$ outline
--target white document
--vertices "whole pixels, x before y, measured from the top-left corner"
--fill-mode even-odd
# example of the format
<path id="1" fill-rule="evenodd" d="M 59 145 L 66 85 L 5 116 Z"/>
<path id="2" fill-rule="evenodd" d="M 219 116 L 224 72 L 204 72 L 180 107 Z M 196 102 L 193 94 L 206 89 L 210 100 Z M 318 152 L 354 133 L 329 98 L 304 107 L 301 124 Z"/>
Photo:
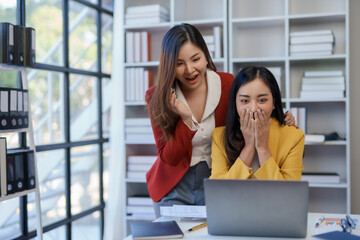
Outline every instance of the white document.
<path id="1" fill-rule="evenodd" d="M 186 218 L 206 218 L 206 207 L 204 206 L 190 205 L 173 205 L 172 207 L 162 206 L 160 208 L 160 215 L 163 216 L 175 217 Z"/>

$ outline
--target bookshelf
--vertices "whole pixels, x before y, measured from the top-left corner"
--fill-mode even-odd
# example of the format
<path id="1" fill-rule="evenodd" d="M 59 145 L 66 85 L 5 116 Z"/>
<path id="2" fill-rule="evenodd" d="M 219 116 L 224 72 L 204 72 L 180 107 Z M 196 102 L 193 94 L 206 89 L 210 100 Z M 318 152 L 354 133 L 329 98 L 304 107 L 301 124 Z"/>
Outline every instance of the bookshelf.
<path id="1" fill-rule="evenodd" d="M 40 194 L 37 169 L 36 152 L 35 148 L 34 137 L 31 114 L 31 108 L 30 97 L 28 100 L 28 119 L 29 123 L 27 128 L 16 129 L 12 130 L 6 129 L 8 130 L 0 130 L 0 133 L 17 132 L 25 132 L 29 141 L 29 145 L 30 149 L 34 151 L 35 176 L 35 188 L 14 193 L 3 196 L 0 196 L 0 202 L 20 197 L 33 193 L 35 194 L 36 219 L 36 223 L 37 239 L 42 240 L 43 238 L 42 221 L 41 217 Z M 17 66 L 10 65 L 0 64 L 0 72 L 9 71 L 13 71 L 20 72 L 21 76 L 23 89 L 28 89 L 28 85 L 27 78 L 26 68 Z"/>
<path id="2" fill-rule="evenodd" d="M 350 213 L 350 155 L 349 81 L 349 0 L 332 1 L 320 0 L 273 0 L 269 1 L 263 0 L 254 1 L 248 0 L 229 0 L 229 71 L 235 75 L 242 66 L 249 64 L 263 65 L 267 67 L 281 67 L 281 84 L 282 98 L 285 108 L 296 107 L 306 107 L 307 117 L 307 133 L 328 133 L 334 131 L 338 132 L 346 140 L 331 141 L 320 143 L 306 143 L 304 154 L 304 172 L 335 172 L 340 175 L 341 181 L 335 184 L 315 183 L 310 183 L 309 212 L 323 212 Z M 329 71 L 332 70 L 341 70 L 345 79 L 345 95 L 341 98 L 300 98 L 301 80 L 305 71 Z M 332 29 L 335 39 L 335 43 L 332 55 L 323 56 L 314 54 L 303 56 L 291 56 L 289 38 L 290 32 L 303 31 L 321 30 L 324 29 Z M 240 6 L 247 6 L 246 10 Z"/>
<path id="3" fill-rule="evenodd" d="M 143 24 L 134 26 L 124 25 L 123 36 L 128 32 L 147 31 L 151 34 L 151 59 L 147 62 L 130 63 L 125 61 L 121 64 L 124 74 L 122 85 L 126 90 L 125 81 L 125 73 L 127 68 L 136 68 L 141 67 L 154 71 L 154 82 L 157 76 L 157 69 L 160 52 L 160 47 L 163 36 L 171 26 L 184 22 L 195 25 L 203 35 L 212 34 L 214 26 L 221 26 L 222 54 L 221 58 L 213 58 L 218 70 L 236 74 L 242 66 L 251 64 L 262 65 L 268 67 L 279 67 L 281 71 L 281 89 L 284 108 L 297 107 L 305 107 L 307 111 L 307 133 L 337 131 L 345 140 L 320 143 L 307 143 L 305 147 L 304 164 L 304 171 L 335 172 L 340 175 L 341 182 L 337 184 L 311 183 L 309 212 L 321 212 L 350 213 L 350 147 L 349 80 L 349 0 L 199 0 L 195 1 L 185 0 L 124 0 L 122 12 L 125 16 L 127 7 L 159 4 L 169 9 L 169 21 L 156 24 Z M 343 98 L 305 99 L 300 97 L 301 81 L 304 71 L 327 71 L 329 70 L 341 70 L 345 79 L 345 94 Z M 289 33 L 296 31 L 307 31 L 320 29 L 332 29 L 335 39 L 333 54 L 326 56 L 315 55 L 301 56 L 290 56 L 289 43 Z M 142 154 L 147 155 L 157 155 L 154 140 L 140 139 L 136 141 L 128 141 L 124 137 L 125 157 L 123 161 L 125 172 L 127 168 L 127 156 Z M 148 118 L 145 102 L 141 101 L 125 101 L 125 118 Z M 135 195 L 147 193 L 145 177 L 141 179 L 125 178 L 125 198 Z M 125 215 L 125 235 L 129 234 L 129 221 L 135 221 L 134 217 Z M 197 11 L 205 6 L 207 11 Z M 127 46 L 124 42 L 124 53 Z"/>

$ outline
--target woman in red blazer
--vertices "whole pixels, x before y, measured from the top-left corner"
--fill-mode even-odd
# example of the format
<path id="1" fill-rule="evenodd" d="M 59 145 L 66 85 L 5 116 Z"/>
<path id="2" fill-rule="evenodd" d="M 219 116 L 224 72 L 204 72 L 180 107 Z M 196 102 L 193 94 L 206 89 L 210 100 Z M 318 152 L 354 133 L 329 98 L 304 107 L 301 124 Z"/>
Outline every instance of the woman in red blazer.
<path id="1" fill-rule="evenodd" d="M 176 204 L 197 205 L 204 205 L 203 179 L 210 177 L 211 159 L 211 133 L 216 127 L 225 125 L 230 90 L 234 77 L 229 73 L 217 73 L 216 68 L 211 58 L 205 42 L 201 34 L 194 26 L 187 24 L 181 24 L 171 28 L 165 35 L 162 42 L 162 48 L 156 86 L 148 90 L 145 97 L 147 102 L 158 154 L 158 158 L 146 175 L 148 189 L 150 196 L 155 203 L 156 213 L 159 217 L 159 207 Z M 293 116 L 289 114 L 286 119 L 291 126 L 295 124 Z"/>

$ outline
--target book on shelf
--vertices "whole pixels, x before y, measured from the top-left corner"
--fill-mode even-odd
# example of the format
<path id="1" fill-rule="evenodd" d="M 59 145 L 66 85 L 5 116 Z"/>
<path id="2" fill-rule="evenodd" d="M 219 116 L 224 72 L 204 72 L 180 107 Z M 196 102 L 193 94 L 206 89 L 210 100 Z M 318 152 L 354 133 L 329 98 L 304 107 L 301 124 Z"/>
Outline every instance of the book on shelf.
<path id="1" fill-rule="evenodd" d="M 141 62 L 141 44 L 142 46 L 141 39 L 141 33 L 139 32 L 134 32 L 134 62 Z"/>
<path id="2" fill-rule="evenodd" d="M 345 84 L 343 83 L 338 84 L 328 83 L 320 83 L 316 84 L 314 83 L 310 84 L 306 83 L 303 82 L 302 87 L 302 91 L 325 91 L 330 90 L 345 91 Z"/>
<path id="3" fill-rule="evenodd" d="M 7 147 L 6 138 L 4 137 L 0 137 L 0 196 L 8 194 L 7 193 L 7 174 L 6 157 Z"/>
<path id="4" fill-rule="evenodd" d="M 311 183 L 340 183 L 340 177 L 337 173 L 329 172 L 303 172 L 302 175 L 301 180 L 303 181 L 307 181 Z"/>
<path id="5" fill-rule="evenodd" d="M 127 166 L 128 171 L 133 172 L 141 171 L 139 172 L 145 172 L 149 171 L 152 166 L 152 164 L 135 164 L 129 163 Z"/>
<path id="6" fill-rule="evenodd" d="M 153 133 L 126 133 L 125 136 L 126 141 L 136 143 L 142 143 L 144 142 L 155 143 L 155 139 Z"/>
<path id="7" fill-rule="evenodd" d="M 334 71 L 328 70 L 330 71 L 305 71 L 304 73 L 304 77 L 341 77 L 343 76 L 343 72 L 342 71 L 332 70 Z"/>
<path id="8" fill-rule="evenodd" d="M 290 44 L 298 44 L 317 43 L 334 43 L 335 41 L 334 35 L 332 34 L 327 34 L 323 35 L 316 35 L 302 36 L 298 36 L 290 37 Z"/>
<path id="9" fill-rule="evenodd" d="M 153 86 L 154 82 L 154 75 L 152 71 L 142 68 L 126 68 L 125 73 L 125 99 L 130 102 L 133 101 L 145 101 L 145 94 L 148 89 Z"/>
<path id="10" fill-rule="evenodd" d="M 315 44 L 306 44 L 290 45 L 290 53 L 301 52 L 313 52 L 328 51 L 332 52 L 333 50 L 333 44 L 331 43 L 317 43 Z"/>
<path id="11" fill-rule="evenodd" d="M 152 12 L 160 12 L 158 13 L 169 15 L 169 10 L 165 7 L 159 4 L 151 4 L 149 5 L 135 6 L 127 7 L 126 10 L 126 14 L 138 14 Z"/>
<path id="12" fill-rule="evenodd" d="M 176 222 L 177 221 L 171 220 L 173 221 L 153 222 L 140 222 L 138 221 L 130 222 L 130 227 L 132 235 L 134 240 L 155 239 L 177 239 L 185 237 L 182 231 Z"/>
<path id="13" fill-rule="evenodd" d="M 215 44 L 214 53 L 214 57 L 217 58 L 221 58 L 222 54 L 222 45 L 221 30 L 220 26 L 215 26 L 213 27 L 214 37 L 214 46 Z"/>
<path id="14" fill-rule="evenodd" d="M 326 77 L 326 76 L 324 77 L 303 77 L 302 80 L 302 84 L 312 85 L 313 84 L 345 84 L 345 80 L 344 76 L 330 77 Z"/>
<path id="15" fill-rule="evenodd" d="M 138 213 L 154 213 L 154 209 L 153 205 L 148 206 L 140 205 L 128 205 L 127 204 L 126 209 L 127 214 Z"/>
<path id="16" fill-rule="evenodd" d="M 141 60 L 142 62 L 146 62 L 151 61 L 151 36 L 149 32 L 143 31 L 141 33 Z"/>
<path id="17" fill-rule="evenodd" d="M 14 42 L 14 25 L 10 23 L 5 22 L 1 22 L 3 23 L 0 23 L 0 63 L 13 64 L 14 64 L 15 49 Z"/>
<path id="18" fill-rule="evenodd" d="M 135 59 L 134 56 L 135 55 L 134 50 L 135 50 L 134 47 L 135 40 L 134 37 L 134 32 L 126 32 L 125 35 L 125 44 L 126 62 L 129 63 L 133 63 Z"/>
<path id="19" fill-rule="evenodd" d="M 304 107 L 292 107 L 291 106 L 290 111 L 293 115 L 295 119 L 295 121 L 298 125 L 300 130 L 301 129 L 306 135 L 307 127 L 307 121 L 306 108 Z"/>
<path id="20" fill-rule="evenodd" d="M 281 67 L 267 67 L 267 68 L 274 76 L 277 82 L 280 89 L 281 91 Z"/>
<path id="21" fill-rule="evenodd" d="M 295 57 L 306 57 L 311 56 L 309 57 L 318 56 L 325 56 L 332 55 L 333 53 L 333 51 L 312 51 L 310 52 L 292 52 L 291 51 L 290 56 Z"/>
<path id="22" fill-rule="evenodd" d="M 125 121 L 125 126 L 151 126 L 151 123 L 150 118 L 126 118 Z"/>
<path id="23" fill-rule="evenodd" d="M 154 164 L 157 158 L 157 157 L 155 154 L 154 156 L 148 155 L 129 155 L 127 160 L 128 164 Z"/>
<path id="24" fill-rule="evenodd" d="M 146 171 L 127 171 L 127 178 L 134 179 L 144 179 L 145 181 L 146 175 Z"/>
<path id="25" fill-rule="evenodd" d="M 130 205 L 138 205 L 142 206 L 140 205 L 147 206 L 153 206 L 153 202 L 151 198 L 148 196 L 132 196 L 127 198 L 127 204 Z"/>
<path id="26" fill-rule="evenodd" d="M 290 32 L 289 36 L 292 37 L 306 36 L 323 35 L 333 35 L 333 31 L 330 29 L 326 29 L 322 30 L 318 30 L 304 31 L 296 31 Z"/>
<path id="27" fill-rule="evenodd" d="M 334 99 L 339 98 L 344 98 L 344 91 L 342 90 L 323 90 L 321 91 L 301 91 L 300 94 L 300 98 L 305 99 L 318 99 L 320 100 L 326 98 Z"/>
<path id="28" fill-rule="evenodd" d="M 340 137 L 338 133 L 336 132 L 330 132 L 332 133 L 320 134 L 306 134 L 305 137 L 305 142 L 308 143 L 319 143 L 327 141 L 345 140 L 345 138 Z"/>
<path id="29" fill-rule="evenodd" d="M 125 24 L 128 25 L 134 25 L 153 24 L 165 22 L 167 22 L 170 20 L 169 13 L 168 9 L 159 4 L 151 4 L 153 5 L 137 6 L 126 7 L 125 20 Z"/>

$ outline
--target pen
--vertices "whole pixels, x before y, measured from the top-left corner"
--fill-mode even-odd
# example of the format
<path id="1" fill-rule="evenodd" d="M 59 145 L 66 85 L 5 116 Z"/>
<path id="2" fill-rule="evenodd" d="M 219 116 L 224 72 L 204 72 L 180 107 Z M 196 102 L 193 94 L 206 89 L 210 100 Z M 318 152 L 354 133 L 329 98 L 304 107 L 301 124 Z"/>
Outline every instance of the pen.
<path id="1" fill-rule="evenodd" d="M 207 223 L 205 222 L 201 224 L 191 228 L 186 231 L 187 232 L 189 232 L 194 231 L 207 226 Z"/>
<path id="2" fill-rule="evenodd" d="M 315 225 L 315 228 L 318 228 L 320 225 L 325 219 L 325 217 L 321 216 L 323 217 L 320 217 L 317 221 Z"/>

